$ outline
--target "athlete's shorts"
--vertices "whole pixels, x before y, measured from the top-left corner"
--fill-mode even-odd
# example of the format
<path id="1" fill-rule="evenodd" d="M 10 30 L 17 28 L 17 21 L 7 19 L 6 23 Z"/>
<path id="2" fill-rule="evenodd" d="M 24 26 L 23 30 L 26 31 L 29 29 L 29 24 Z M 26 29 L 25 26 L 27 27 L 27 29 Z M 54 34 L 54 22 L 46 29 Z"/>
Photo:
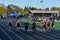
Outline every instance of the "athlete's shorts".
<path id="1" fill-rule="evenodd" d="M 9 25 L 10 26 L 12 26 L 11 22 Z"/>
<path id="2" fill-rule="evenodd" d="M 46 30 L 46 26 L 42 26 L 45 28 Z"/>
<path id="3" fill-rule="evenodd" d="M 47 24 L 48 27 L 50 27 L 50 24 Z"/>
<path id="4" fill-rule="evenodd" d="M 51 25 L 52 28 L 54 25 Z"/>
<path id="5" fill-rule="evenodd" d="M 28 28 L 27 24 L 25 27 L 26 31 Z"/>
<path id="6" fill-rule="evenodd" d="M 35 29 L 35 26 L 33 26 L 32 29 Z"/>
<path id="7" fill-rule="evenodd" d="M 17 27 L 20 27 L 20 25 L 17 25 Z"/>

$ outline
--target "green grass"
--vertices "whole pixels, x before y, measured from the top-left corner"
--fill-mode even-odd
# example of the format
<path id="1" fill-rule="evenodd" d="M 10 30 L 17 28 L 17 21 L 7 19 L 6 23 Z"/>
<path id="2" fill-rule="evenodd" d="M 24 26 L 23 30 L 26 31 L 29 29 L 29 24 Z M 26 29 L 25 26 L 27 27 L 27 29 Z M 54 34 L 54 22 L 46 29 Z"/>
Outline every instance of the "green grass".
<path id="1" fill-rule="evenodd" d="M 60 30 L 60 22 L 55 22 L 55 29 Z M 29 22 L 31 25 L 33 21 L 25 19 L 20 20 L 23 22 Z M 37 25 L 41 25 L 41 22 L 36 22 Z"/>
<path id="2" fill-rule="evenodd" d="M 55 22 L 55 26 L 57 30 L 60 30 L 60 22 Z"/>

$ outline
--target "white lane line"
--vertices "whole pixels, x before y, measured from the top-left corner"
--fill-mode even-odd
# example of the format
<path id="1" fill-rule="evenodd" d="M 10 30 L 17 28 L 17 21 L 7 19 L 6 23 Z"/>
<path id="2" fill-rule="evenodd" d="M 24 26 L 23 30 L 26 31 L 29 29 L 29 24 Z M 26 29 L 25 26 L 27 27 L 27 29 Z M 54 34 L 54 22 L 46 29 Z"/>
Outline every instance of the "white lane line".
<path id="1" fill-rule="evenodd" d="M 35 40 L 35 39 L 19 31 L 20 33 L 24 35 L 33 40 Z M 16 30 L 15 27 L 14 30 Z"/>
<path id="2" fill-rule="evenodd" d="M 44 40 L 47 40 L 39 36 L 35 35 L 36 37 L 40 38 Z M 32 34 L 34 35 L 35 34 L 31 33 Z"/>
<path id="3" fill-rule="evenodd" d="M 25 40 L 22 38 L 18 35 L 12 31 L 10 30 L 13 34 L 14 34 L 19 38 L 22 40 Z M 5 26 L 7 25 L 1 24 Z M 6 28 L 8 29 L 7 26 Z"/>
<path id="4" fill-rule="evenodd" d="M 46 40 L 46 39 L 36 35 L 35 36 L 44 40 Z"/>
<path id="5" fill-rule="evenodd" d="M 60 36 L 60 34 L 55 32 L 51 32 L 54 34 L 56 34 Z"/>
<path id="6" fill-rule="evenodd" d="M 49 34 L 55 37 L 60 38 L 60 37 L 51 33 L 52 34 L 48 33 Z M 58 33 L 57 32 L 57 34 L 58 34 Z"/>
<path id="7" fill-rule="evenodd" d="M 48 39 L 48 37 L 55 40 L 58 40 L 54 38 L 41 33 L 40 34 L 47 37 Z M 37 34 L 38 34 L 38 33 L 37 32 Z"/>
<path id="8" fill-rule="evenodd" d="M 35 36 L 44 40 L 47 40 L 39 36 L 35 35 Z M 32 34 L 32 33 L 31 32 L 31 34 Z"/>
<path id="9" fill-rule="evenodd" d="M 57 40 L 56 38 L 51 37 L 44 34 L 40 33 L 42 35 L 48 37 L 52 39 Z M 38 31 L 39 31 L 39 30 L 38 29 Z M 37 32 L 37 34 L 38 34 L 38 33 Z"/>
<path id="10" fill-rule="evenodd" d="M 22 33 L 23 32 L 19 32 L 26 36 L 32 39 L 32 40 L 36 40 L 31 37 L 27 35 Z M 16 30 L 15 28 L 14 30 Z"/>
<path id="11" fill-rule="evenodd" d="M 52 35 L 56 37 L 60 38 L 60 37 L 59 37 L 55 35 L 51 34 Z M 52 38 L 52 37 L 51 36 L 51 38 Z"/>
<path id="12" fill-rule="evenodd" d="M 55 37 L 60 38 L 60 37 L 53 34 L 47 33 Z"/>
<path id="13" fill-rule="evenodd" d="M 55 37 L 60 38 L 60 37 L 53 34 L 47 33 Z M 52 37 L 51 36 L 51 38 L 52 38 Z"/>
<path id="14" fill-rule="evenodd" d="M 0 40 L 1 40 L 1 39 L 0 38 Z"/>
<path id="15" fill-rule="evenodd" d="M 0 29 L 11 39 L 9 40 L 14 40 L 3 30 L 0 26 Z"/>
<path id="16" fill-rule="evenodd" d="M 35 34 L 31 33 L 29 33 L 41 39 L 46 40 L 46 39 L 39 36 Z"/>
<path id="17" fill-rule="evenodd" d="M 44 34 L 40 33 L 42 35 L 50 38 L 55 40 L 59 40 L 58 39 L 48 36 Z M 39 29 L 38 28 L 38 30 L 39 30 Z M 37 32 L 37 34 L 38 34 L 38 33 Z"/>
<path id="18" fill-rule="evenodd" d="M 52 32 L 52 33 L 56 34 L 60 36 L 60 33 Z"/>
<path id="19" fill-rule="evenodd" d="M 18 35 L 12 31 L 11 32 L 13 33 L 19 38 L 22 40 L 25 40 L 22 38 Z"/>
<path id="20" fill-rule="evenodd" d="M 42 38 L 43 40 L 47 40 L 46 39 L 39 36 L 35 34 L 31 33 L 29 34 L 32 34 L 37 37 L 40 38 Z M 23 29 L 24 29 L 24 28 L 23 27 Z M 28 29 L 28 31 L 29 31 L 29 30 Z"/>
<path id="21" fill-rule="evenodd" d="M 27 35 L 22 33 L 23 32 L 19 32 L 26 36 L 32 39 L 32 40 L 36 40 L 31 37 Z M 15 29 L 14 28 L 14 30 L 15 30 Z M 14 34 L 15 34 L 15 33 L 14 32 Z"/>

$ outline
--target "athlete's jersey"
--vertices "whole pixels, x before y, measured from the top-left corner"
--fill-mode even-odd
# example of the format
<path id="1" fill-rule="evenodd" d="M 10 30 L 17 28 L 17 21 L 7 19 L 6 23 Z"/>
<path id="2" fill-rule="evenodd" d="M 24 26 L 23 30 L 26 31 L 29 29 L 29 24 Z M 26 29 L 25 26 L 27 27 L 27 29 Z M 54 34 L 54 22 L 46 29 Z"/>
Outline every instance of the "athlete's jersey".
<path id="1" fill-rule="evenodd" d="M 47 24 L 50 24 L 50 20 L 47 20 Z"/>
<path id="2" fill-rule="evenodd" d="M 20 27 L 20 20 L 18 20 L 16 24 L 17 27 Z"/>
<path id="3" fill-rule="evenodd" d="M 53 27 L 54 26 L 54 22 L 53 21 L 51 26 Z"/>
<path id="4" fill-rule="evenodd" d="M 44 22 L 43 21 L 42 26 L 46 26 L 46 22 Z"/>
<path id="5" fill-rule="evenodd" d="M 9 26 L 12 26 L 12 22 L 13 21 L 9 20 Z"/>
<path id="6" fill-rule="evenodd" d="M 36 23 L 32 23 L 32 26 L 36 26 Z"/>
<path id="7" fill-rule="evenodd" d="M 20 23 L 17 23 L 17 27 L 20 27 Z"/>

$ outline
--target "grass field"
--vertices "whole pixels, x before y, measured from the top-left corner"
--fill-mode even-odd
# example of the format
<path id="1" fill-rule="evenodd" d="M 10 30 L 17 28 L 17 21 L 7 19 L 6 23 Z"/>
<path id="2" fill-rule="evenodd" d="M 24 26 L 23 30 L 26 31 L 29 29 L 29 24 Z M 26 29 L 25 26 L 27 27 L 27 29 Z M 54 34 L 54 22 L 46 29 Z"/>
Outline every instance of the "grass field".
<path id="1" fill-rule="evenodd" d="M 55 22 L 55 29 L 60 30 L 60 22 Z M 20 20 L 23 22 L 29 22 L 31 25 L 33 21 L 25 19 Z M 36 22 L 36 24 L 40 26 L 41 24 L 41 22 Z"/>

